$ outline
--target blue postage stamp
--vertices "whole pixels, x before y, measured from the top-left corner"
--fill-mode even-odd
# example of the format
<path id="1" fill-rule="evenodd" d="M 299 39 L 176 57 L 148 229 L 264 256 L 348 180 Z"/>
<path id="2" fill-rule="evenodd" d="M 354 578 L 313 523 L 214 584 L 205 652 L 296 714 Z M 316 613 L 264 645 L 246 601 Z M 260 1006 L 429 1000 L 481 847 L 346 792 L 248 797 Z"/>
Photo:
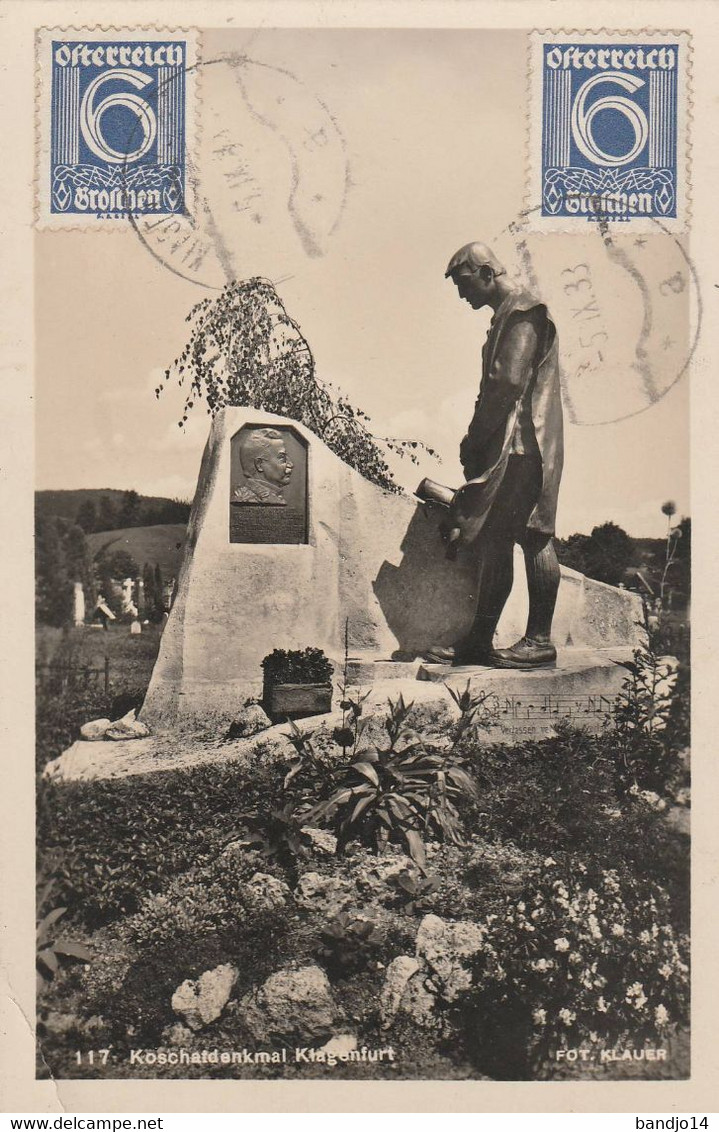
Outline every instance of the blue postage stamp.
<path id="1" fill-rule="evenodd" d="M 653 222 L 672 228 L 683 225 L 686 211 L 686 109 L 688 94 L 688 38 L 680 33 L 640 32 L 629 34 L 534 33 L 531 52 L 531 202 L 539 227 L 572 227 L 572 221 Z"/>
<path id="2" fill-rule="evenodd" d="M 183 215 L 187 206 L 187 133 L 192 127 L 188 96 L 192 88 L 192 71 L 195 61 L 194 44 L 187 32 L 142 29 L 130 31 L 94 29 L 42 32 L 39 39 L 42 141 L 38 184 L 41 221 L 77 224 L 140 217 Z"/>

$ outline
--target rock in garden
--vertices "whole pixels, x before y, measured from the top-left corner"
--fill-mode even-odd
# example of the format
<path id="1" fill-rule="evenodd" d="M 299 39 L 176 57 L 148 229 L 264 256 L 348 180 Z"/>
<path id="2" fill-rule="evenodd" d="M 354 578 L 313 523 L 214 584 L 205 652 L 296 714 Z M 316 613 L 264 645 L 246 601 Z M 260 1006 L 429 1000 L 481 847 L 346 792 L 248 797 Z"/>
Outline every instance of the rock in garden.
<path id="1" fill-rule="evenodd" d="M 437 1023 L 435 1009 L 436 997 L 427 985 L 427 969 L 421 960 L 408 956 L 398 956 L 388 965 L 382 990 L 380 996 L 380 1018 L 383 1029 L 389 1027 L 400 1012 L 409 1016 L 420 1026 L 433 1028 Z"/>
<path id="2" fill-rule="evenodd" d="M 442 997 L 449 1002 L 454 1001 L 460 992 L 469 988 L 472 983 L 471 960 L 483 950 L 484 933 L 478 925 L 468 921 L 448 922 L 430 913 L 422 919 L 417 936 L 416 947 L 417 956 L 424 959 L 439 984 Z"/>
<path id="3" fill-rule="evenodd" d="M 355 1035 L 351 1034 L 339 1034 L 328 1041 L 324 1046 L 320 1047 L 322 1052 L 332 1056 L 339 1057 L 345 1056 L 357 1049 L 357 1040 Z"/>
<path id="4" fill-rule="evenodd" d="M 332 1034 L 339 1013 L 326 974 L 316 965 L 299 968 L 287 968 L 279 970 L 269 977 L 262 986 L 250 992 L 240 1003 L 239 1013 L 243 1021 L 257 1042 L 270 1042 L 277 1039 L 292 1039 L 308 1042 L 326 1038 Z"/>
<path id="5" fill-rule="evenodd" d="M 50 1011 L 40 1020 L 48 1032 L 56 1034 L 67 1034 L 84 1028 L 81 1019 L 76 1015 L 72 1013 L 65 1013 L 54 1011 Z"/>
<path id="6" fill-rule="evenodd" d="M 146 737 L 150 734 L 150 730 L 147 725 L 136 719 L 136 711 L 133 709 L 117 721 L 113 723 L 104 733 L 104 738 L 116 741 L 133 739 Z"/>
<path id="7" fill-rule="evenodd" d="M 234 967 L 228 964 L 222 964 L 212 970 L 205 972 L 197 981 L 187 979 L 173 994 L 171 1005 L 174 1012 L 183 1018 L 190 1029 L 198 1030 L 215 1020 L 220 1016 L 228 1001 L 238 973 Z"/>
<path id="8" fill-rule="evenodd" d="M 417 958 L 403 955 L 393 959 L 387 967 L 384 984 L 380 996 L 380 1014 L 383 1027 L 387 1026 L 395 1017 L 400 1007 L 401 1000 L 409 979 L 421 969 L 421 963 Z"/>
<path id="9" fill-rule="evenodd" d="M 301 876 L 295 889 L 294 896 L 298 905 L 308 911 L 319 912 L 326 916 L 330 917 L 340 911 L 353 901 L 352 887 L 347 880 L 332 876 L 324 876 L 316 872 L 307 872 Z"/>
<path id="10" fill-rule="evenodd" d="M 97 740 L 103 738 L 108 729 L 112 727 L 112 721 L 108 719 L 103 718 L 90 721 L 81 726 L 80 731 L 80 735 L 81 739 L 89 741 Z"/>
<path id="11" fill-rule="evenodd" d="M 247 738 L 255 735 L 271 726 L 271 721 L 259 704 L 248 704 L 230 725 L 227 738 L 232 739 Z"/>
<path id="12" fill-rule="evenodd" d="M 312 849 L 317 852 L 335 856 L 337 848 L 337 839 L 330 831 L 309 827 L 303 827 L 301 831 L 310 843 Z"/>
<path id="13" fill-rule="evenodd" d="M 162 1034 L 161 1040 L 163 1045 L 181 1047 L 186 1046 L 191 1042 L 193 1035 L 191 1030 L 178 1022 L 170 1026 L 166 1027 Z"/>
<path id="14" fill-rule="evenodd" d="M 290 889 L 283 881 L 267 873 L 256 872 L 242 888 L 242 898 L 245 905 L 254 911 L 269 911 L 283 906 L 290 894 Z"/>
<path id="15" fill-rule="evenodd" d="M 358 860 L 354 875 L 355 884 L 359 892 L 368 897 L 381 900 L 390 891 L 391 881 L 405 871 L 413 871 L 416 867 L 410 858 L 402 854 L 387 853 L 378 857 L 373 857 L 369 855 L 362 861 Z"/>

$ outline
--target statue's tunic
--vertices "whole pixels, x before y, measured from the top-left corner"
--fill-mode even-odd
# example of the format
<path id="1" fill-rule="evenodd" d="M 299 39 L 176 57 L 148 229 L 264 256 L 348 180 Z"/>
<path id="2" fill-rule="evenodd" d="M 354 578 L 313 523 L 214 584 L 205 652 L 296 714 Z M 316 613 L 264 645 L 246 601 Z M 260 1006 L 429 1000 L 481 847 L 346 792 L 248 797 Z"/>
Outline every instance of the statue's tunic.
<path id="1" fill-rule="evenodd" d="M 482 353 L 482 378 L 474 415 L 460 449 L 460 455 L 468 482 L 456 493 L 452 507 L 452 519 L 460 529 L 463 542 L 471 542 L 480 532 L 489 514 L 511 455 L 540 455 L 542 482 L 538 498 L 527 523 L 528 528 L 550 535 L 554 533 L 558 494 L 563 462 L 563 423 L 556 328 L 545 305 L 524 291 L 509 293 L 496 311 Z"/>

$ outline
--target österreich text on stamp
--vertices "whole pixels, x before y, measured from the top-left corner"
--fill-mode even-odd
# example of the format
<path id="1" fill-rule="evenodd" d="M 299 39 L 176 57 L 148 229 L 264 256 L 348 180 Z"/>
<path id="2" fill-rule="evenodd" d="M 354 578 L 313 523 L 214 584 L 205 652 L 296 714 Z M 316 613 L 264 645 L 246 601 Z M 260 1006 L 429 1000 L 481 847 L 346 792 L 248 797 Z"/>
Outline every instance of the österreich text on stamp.
<path id="1" fill-rule="evenodd" d="M 685 229 L 687 210 L 687 111 L 689 87 L 689 42 L 687 34 L 672 32 L 587 32 L 535 32 L 531 38 L 530 175 L 530 207 L 538 208 L 532 219 L 540 229 L 569 229 L 593 219 L 627 222 L 645 229 L 656 219 L 672 231 Z"/>

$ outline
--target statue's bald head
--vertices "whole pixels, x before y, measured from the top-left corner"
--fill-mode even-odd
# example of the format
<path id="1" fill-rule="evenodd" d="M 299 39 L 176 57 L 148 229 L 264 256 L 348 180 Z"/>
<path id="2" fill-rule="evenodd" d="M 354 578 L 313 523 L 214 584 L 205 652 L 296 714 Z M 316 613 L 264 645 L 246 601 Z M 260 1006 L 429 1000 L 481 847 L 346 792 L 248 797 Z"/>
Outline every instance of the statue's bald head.
<path id="1" fill-rule="evenodd" d="M 475 241 L 463 246 L 454 254 L 450 260 L 445 273 L 445 278 L 452 276 L 456 273 L 476 271 L 483 267 L 489 267 L 494 277 L 505 274 L 505 270 L 489 247 L 479 242 Z"/>

